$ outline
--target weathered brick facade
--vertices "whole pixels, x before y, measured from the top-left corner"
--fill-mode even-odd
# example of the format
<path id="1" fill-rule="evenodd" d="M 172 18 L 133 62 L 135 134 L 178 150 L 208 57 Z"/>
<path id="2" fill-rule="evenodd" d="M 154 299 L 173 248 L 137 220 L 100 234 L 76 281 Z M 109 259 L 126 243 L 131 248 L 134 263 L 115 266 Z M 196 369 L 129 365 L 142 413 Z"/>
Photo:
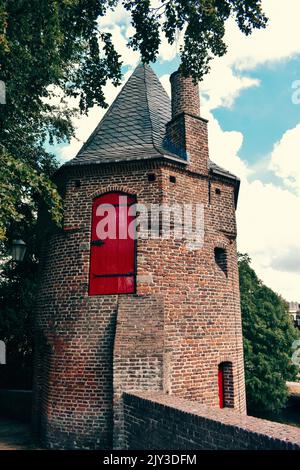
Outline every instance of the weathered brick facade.
<path id="1" fill-rule="evenodd" d="M 221 362 L 232 363 L 232 384 L 226 382 L 231 404 L 239 413 L 245 413 L 244 370 L 237 262 L 235 209 L 238 187 L 238 182 L 233 176 L 208 161 L 207 123 L 195 114 L 195 87 L 191 81 L 179 78 L 180 87 L 173 86 L 173 95 L 177 101 L 175 114 L 167 125 L 165 154 L 154 145 L 157 155 L 139 148 L 132 150 L 136 158 L 130 158 L 130 147 L 123 159 L 98 158 L 96 149 L 91 150 L 91 159 L 81 156 L 62 168 L 56 177 L 64 197 L 64 228 L 48 237 L 41 275 L 41 284 L 37 305 L 36 328 L 36 359 L 34 413 L 35 427 L 40 430 L 44 444 L 53 448 L 110 448 L 123 446 L 122 393 L 127 390 L 154 390 L 218 407 L 218 367 Z M 158 238 L 154 239 L 137 239 L 137 261 L 136 294 L 88 296 L 92 204 L 95 197 L 111 191 L 120 191 L 137 197 L 138 204 L 204 204 L 204 246 L 190 251 L 184 240 Z M 146 87 L 153 79 L 148 67 L 140 67 L 131 80 L 131 84 L 139 84 L 142 76 Z M 226 256 L 226 270 L 222 269 L 216 259 L 216 248 L 222 249 Z M 167 151 L 180 145 L 185 147 L 177 156 Z M 177 120 L 184 135 L 176 140 Z M 185 107 L 178 114 L 182 101 Z M 179 93 L 184 93 L 184 100 L 180 99 Z M 120 152 L 119 147 L 111 152 Z"/>

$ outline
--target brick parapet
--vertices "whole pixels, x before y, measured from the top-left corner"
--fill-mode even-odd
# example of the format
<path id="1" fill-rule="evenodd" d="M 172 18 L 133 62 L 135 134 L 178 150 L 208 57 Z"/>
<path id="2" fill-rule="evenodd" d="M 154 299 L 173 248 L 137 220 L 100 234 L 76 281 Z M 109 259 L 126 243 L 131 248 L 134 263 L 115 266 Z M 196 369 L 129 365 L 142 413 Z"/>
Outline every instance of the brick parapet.
<path id="1" fill-rule="evenodd" d="M 220 409 L 209 407 L 199 403 L 174 396 L 150 391 L 138 392 L 133 391 L 124 394 L 125 438 L 126 448 L 130 450 L 144 449 L 169 450 L 284 450 L 300 450 L 300 432 L 299 428 L 294 427 L 240 414 L 230 409 Z"/>

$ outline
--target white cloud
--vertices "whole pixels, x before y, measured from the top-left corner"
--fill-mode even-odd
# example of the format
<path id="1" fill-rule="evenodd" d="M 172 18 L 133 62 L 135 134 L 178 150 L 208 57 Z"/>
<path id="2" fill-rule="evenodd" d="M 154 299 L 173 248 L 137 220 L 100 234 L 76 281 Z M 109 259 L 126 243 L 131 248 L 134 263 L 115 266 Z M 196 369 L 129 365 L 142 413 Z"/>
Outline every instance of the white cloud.
<path id="1" fill-rule="evenodd" d="M 225 168 L 242 179 L 247 177 L 251 172 L 245 163 L 239 158 L 238 154 L 243 142 L 243 133 L 236 131 L 223 131 L 217 120 L 210 114 L 205 114 L 205 117 L 209 119 L 209 148 L 210 158 L 216 163 Z"/>
<path id="2" fill-rule="evenodd" d="M 300 197 L 287 190 L 269 183 L 264 183 L 258 179 L 250 181 L 245 176 L 242 180 L 237 215 L 239 232 L 238 239 L 238 247 L 240 251 L 249 253 L 253 261 L 253 267 L 265 283 L 289 300 L 300 300 L 300 269 L 297 273 L 292 266 L 288 267 L 291 254 L 299 252 L 300 226 L 298 219 L 300 204 Z"/>
<path id="3" fill-rule="evenodd" d="M 252 264 L 258 275 L 267 285 L 282 295 L 288 300 L 300 300 L 300 265 L 298 272 L 292 262 L 295 255 L 299 256 L 300 225 L 298 221 L 300 209 L 300 197 L 288 190 L 269 183 L 264 183 L 258 179 L 253 180 L 253 171 L 238 155 L 244 136 L 238 132 L 224 132 L 216 120 L 210 115 L 209 127 L 210 155 L 215 162 L 232 172 L 241 178 L 241 185 L 237 212 L 238 234 L 238 248 L 240 252 L 247 252 L 253 260 Z"/>
<path id="4" fill-rule="evenodd" d="M 128 64 L 132 65 L 139 60 L 140 54 L 127 47 L 128 39 L 134 34 L 135 30 L 131 25 L 131 16 L 129 12 L 125 10 L 124 6 L 119 3 L 117 7 L 99 20 L 99 24 L 101 31 L 111 32 L 112 34 L 113 41 L 118 52 L 121 54 L 124 65 Z M 179 51 L 180 47 L 183 42 L 183 32 L 178 32 L 173 45 L 169 44 L 167 39 L 163 33 L 160 34 L 161 43 L 159 47 L 158 60 L 163 61 L 169 61 L 175 58 Z M 155 0 L 151 2 L 153 7 L 160 6 L 160 3 Z"/>
<path id="5" fill-rule="evenodd" d="M 102 31 L 109 32 L 112 36 L 112 41 L 117 52 L 121 56 L 121 60 L 124 66 L 129 66 L 133 67 L 139 62 L 140 56 L 139 52 L 135 51 L 127 46 L 129 36 L 132 34 L 132 26 L 127 26 L 115 24 L 111 24 L 113 25 L 108 25 L 102 29 Z"/>
<path id="6" fill-rule="evenodd" d="M 286 188 L 269 183 L 265 183 L 259 179 L 260 174 L 259 165 L 249 166 L 240 158 L 239 154 L 243 141 L 243 133 L 235 131 L 225 132 L 209 110 L 209 106 L 203 106 L 202 111 L 202 116 L 209 119 L 209 142 L 210 158 L 218 164 L 238 176 L 241 180 L 241 185 L 237 211 L 238 237 L 238 251 L 248 253 L 252 259 L 252 265 L 260 278 L 269 286 L 288 300 L 300 300 L 300 266 L 295 269 L 295 261 L 300 255 L 300 226 L 298 219 L 300 212 L 300 193 L 290 192 L 290 186 L 300 188 L 300 165 L 297 151 L 300 140 L 300 124 L 294 129 L 287 131 L 275 146 L 273 152 L 264 159 L 261 166 L 261 172 L 272 169 L 275 175 L 286 184 Z M 209 99 L 215 94 L 213 89 L 209 93 Z M 163 76 L 164 82 L 168 81 L 167 76 Z"/>
<path id="7" fill-rule="evenodd" d="M 159 48 L 158 60 L 162 62 L 165 61 L 170 61 L 174 59 L 179 52 L 179 48 L 182 41 L 176 40 L 174 44 L 169 44 L 167 39 L 164 34 L 160 35 L 161 42 Z"/>
<path id="8" fill-rule="evenodd" d="M 108 26 L 108 27 L 112 27 L 112 25 L 119 24 L 124 24 L 129 25 L 130 23 L 130 16 L 128 11 L 124 8 L 123 4 L 119 2 L 117 6 L 112 10 L 108 10 L 108 12 L 104 15 L 106 16 L 101 17 L 98 22 L 101 29 L 102 29 Z"/>
<path id="9" fill-rule="evenodd" d="M 253 261 L 253 267 L 265 283 L 289 300 L 300 300 L 300 272 L 295 267 L 295 258 L 299 259 L 300 225 L 298 221 L 300 210 L 300 163 L 299 158 L 300 124 L 293 129 L 288 130 L 275 145 L 271 155 L 266 155 L 261 163 L 250 167 L 239 157 L 239 151 L 242 144 L 243 135 L 238 132 L 224 132 L 217 121 L 211 114 L 211 110 L 221 106 L 231 107 L 242 90 L 254 86 L 259 86 L 259 82 L 245 76 L 245 72 L 265 63 L 276 65 L 279 60 L 287 59 L 300 53 L 299 30 L 300 4 L 299 0 L 287 0 L 281 5 L 273 0 L 263 0 L 263 7 L 270 21 L 266 30 L 256 31 L 249 37 L 244 36 L 232 21 L 227 24 L 226 41 L 228 48 L 228 53 L 225 57 L 213 60 L 211 72 L 200 85 L 202 93 L 202 115 L 209 118 L 210 155 L 214 161 L 242 178 L 237 214 L 238 228 L 238 247 L 240 251 L 249 253 Z M 266 170 L 271 170 L 283 182 L 281 187 L 263 182 L 258 178 Z"/>
<path id="10" fill-rule="evenodd" d="M 95 106 L 89 111 L 88 115 L 84 115 L 77 118 L 73 120 L 74 125 L 75 129 L 75 133 L 76 137 L 71 139 L 70 143 L 62 147 L 58 151 L 58 155 L 62 163 L 64 163 L 70 159 L 75 157 L 78 152 L 83 144 L 87 139 L 90 135 L 99 122 L 105 111 L 104 109 L 97 106 Z"/>
<path id="11" fill-rule="evenodd" d="M 272 62 L 288 58 L 296 54 L 300 54 L 299 29 L 300 5 L 299 0 L 286 0 L 282 2 L 271 0 L 263 0 L 262 3 L 264 11 L 269 19 L 269 23 L 266 29 L 262 30 L 255 30 L 252 35 L 247 37 L 241 33 L 233 21 L 229 21 L 226 33 L 226 41 L 229 46 L 226 60 L 231 64 L 235 64 L 241 70 L 248 70 L 253 68 L 260 64 L 268 62 Z"/>
<path id="12" fill-rule="evenodd" d="M 200 86 L 203 94 L 202 98 L 208 108 L 213 109 L 223 106 L 230 108 L 243 89 L 259 85 L 259 81 L 245 75 L 247 71 L 252 70 L 259 65 L 267 63 L 275 65 L 279 60 L 288 59 L 300 53 L 299 29 L 300 7 L 300 0 L 285 0 L 284 4 L 273 0 L 263 0 L 262 5 L 266 14 L 269 19 L 269 23 L 266 29 L 256 30 L 249 36 L 245 36 L 239 29 L 233 19 L 229 20 L 226 27 L 225 41 L 228 46 L 228 53 L 221 58 L 215 58 L 211 63 L 211 72 L 204 79 Z M 205 93 L 210 97 L 206 104 Z"/>
<path id="13" fill-rule="evenodd" d="M 161 75 L 160 80 L 161 82 L 166 91 L 170 98 L 171 96 L 171 90 L 170 79 L 170 75 L 168 74 L 166 74 L 162 76 Z"/>
<path id="14" fill-rule="evenodd" d="M 222 59 L 217 59 L 212 62 L 211 72 L 205 76 L 203 81 L 200 83 L 201 97 L 202 102 L 208 110 L 215 109 L 219 107 L 231 107 L 236 99 L 240 94 L 242 90 L 252 87 L 256 87 L 260 84 L 259 80 L 244 76 L 233 71 L 231 66 Z"/>
<path id="15" fill-rule="evenodd" d="M 279 142 L 275 144 L 270 160 L 270 169 L 283 179 L 283 181 L 287 187 L 294 189 L 300 196 L 300 152 L 299 148 L 300 138 L 300 123 L 294 128 L 289 130 L 284 134 Z"/>
<path id="16" fill-rule="evenodd" d="M 266 30 L 254 32 L 249 38 L 242 35 L 235 24 L 231 20 L 228 24 L 226 36 L 229 52 L 224 58 L 213 60 L 211 72 L 201 84 L 202 98 L 202 105 L 204 113 L 221 106 L 231 107 L 234 101 L 244 89 L 255 86 L 259 86 L 259 81 L 244 75 L 235 69 L 239 67 L 242 70 L 253 67 L 261 62 L 283 58 L 300 51 L 300 44 L 296 37 L 298 33 L 297 17 L 298 11 L 300 17 L 300 2 L 296 0 L 286 0 L 284 8 L 278 8 L 278 4 L 272 0 L 263 0 L 264 10 L 270 18 L 270 24 Z M 109 11 L 99 22 L 100 30 L 110 32 L 117 50 L 121 56 L 124 64 L 132 68 L 139 62 L 139 53 L 127 47 L 128 38 L 134 31 L 130 23 L 130 15 L 120 3 L 114 11 Z M 61 148 L 60 153 L 63 160 L 73 157 L 87 138 L 104 113 L 103 109 L 95 107 L 90 111 L 88 115 L 75 120 L 76 134 L 77 140 L 73 139 L 70 146 Z M 162 42 L 159 52 L 159 59 L 164 62 L 174 58 L 182 41 L 182 33 L 172 47 L 168 44 L 165 37 L 161 36 Z M 107 102 L 111 103 L 118 91 L 109 84 L 106 89 Z M 285 34 L 282 34 L 282 25 L 285 19 L 289 21 L 290 27 L 285 29 Z M 162 76 L 162 82 L 169 91 L 168 76 Z M 235 139 L 240 138 L 235 134 Z"/>

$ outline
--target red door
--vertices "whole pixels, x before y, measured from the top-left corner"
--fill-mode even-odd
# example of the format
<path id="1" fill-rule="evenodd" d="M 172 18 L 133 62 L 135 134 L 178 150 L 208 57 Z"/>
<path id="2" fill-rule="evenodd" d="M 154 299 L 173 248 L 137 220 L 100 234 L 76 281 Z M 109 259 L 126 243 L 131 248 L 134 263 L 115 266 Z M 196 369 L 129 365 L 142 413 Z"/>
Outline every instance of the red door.
<path id="1" fill-rule="evenodd" d="M 223 368 L 222 364 L 220 364 L 218 370 L 218 381 L 219 399 L 219 404 L 220 408 L 224 408 L 224 381 L 223 372 Z"/>
<path id="2" fill-rule="evenodd" d="M 129 206 L 136 202 L 134 196 L 127 196 L 121 193 L 114 192 L 103 195 L 94 200 L 92 215 L 92 230 L 91 243 L 89 295 L 114 294 L 133 293 L 135 289 L 135 240 L 128 233 L 128 226 L 134 221 L 135 215 L 128 215 Z"/>

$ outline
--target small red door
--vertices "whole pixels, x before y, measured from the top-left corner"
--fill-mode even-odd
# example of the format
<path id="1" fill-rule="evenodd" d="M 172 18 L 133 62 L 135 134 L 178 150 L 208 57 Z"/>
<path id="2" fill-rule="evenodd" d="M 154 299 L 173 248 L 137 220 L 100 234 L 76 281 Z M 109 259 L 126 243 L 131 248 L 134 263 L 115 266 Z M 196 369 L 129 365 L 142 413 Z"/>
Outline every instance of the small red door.
<path id="1" fill-rule="evenodd" d="M 136 202 L 134 196 L 127 196 L 121 193 L 114 192 L 103 195 L 94 200 L 92 215 L 92 231 L 91 242 L 89 295 L 114 294 L 133 293 L 135 289 L 135 240 L 129 236 L 128 228 L 136 216 L 127 214 L 130 206 Z"/>
<path id="2" fill-rule="evenodd" d="M 223 372 L 223 368 L 222 364 L 220 364 L 218 370 L 218 382 L 219 400 L 219 404 L 220 408 L 224 408 L 224 381 Z"/>

